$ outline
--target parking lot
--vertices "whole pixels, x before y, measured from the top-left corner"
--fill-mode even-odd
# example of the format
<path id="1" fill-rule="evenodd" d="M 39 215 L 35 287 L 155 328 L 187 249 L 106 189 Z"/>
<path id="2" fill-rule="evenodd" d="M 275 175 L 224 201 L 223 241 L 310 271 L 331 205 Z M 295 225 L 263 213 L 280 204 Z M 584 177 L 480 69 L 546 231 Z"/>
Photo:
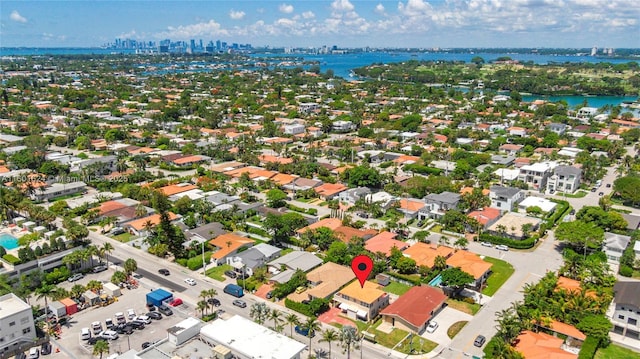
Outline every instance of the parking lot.
<path id="1" fill-rule="evenodd" d="M 61 338 L 57 340 L 63 350 L 78 358 L 84 358 L 91 357 L 93 347 L 80 339 L 80 332 L 82 328 L 91 328 L 91 322 L 100 321 L 103 327 L 106 318 L 114 318 L 115 312 L 122 312 L 126 315 L 128 309 L 134 309 L 137 315 L 147 314 L 146 303 L 146 293 L 150 290 L 141 286 L 132 290 L 123 289 L 121 295 L 116 302 L 105 307 L 93 307 L 74 314 L 68 324 L 62 327 Z M 140 351 L 143 342 L 153 342 L 167 337 L 167 329 L 186 318 L 190 308 L 185 307 L 181 308 L 173 308 L 174 315 L 168 317 L 164 315 L 161 320 L 154 320 L 143 329 L 134 331 L 131 335 L 121 334 L 118 339 L 109 341 L 110 347 L 110 353 L 125 352 L 132 348 Z"/>

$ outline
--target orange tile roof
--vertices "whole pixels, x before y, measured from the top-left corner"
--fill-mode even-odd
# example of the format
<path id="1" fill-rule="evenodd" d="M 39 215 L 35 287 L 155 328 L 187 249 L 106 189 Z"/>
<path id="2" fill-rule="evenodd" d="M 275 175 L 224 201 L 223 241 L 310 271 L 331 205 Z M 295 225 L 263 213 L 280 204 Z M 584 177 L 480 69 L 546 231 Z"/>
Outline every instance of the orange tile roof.
<path id="1" fill-rule="evenodd" d="M 548 328 L 555 332 L 569 336 L 579 340 L 586 340 L 586 335 L 579 330 L 573 326 L 556 320 L 552 320 Z"/>
<path id="2" fill-rule="evenodd" d="M 260 170 L 254 171 L 248 174 L 250 179 L 260 178 L 264 178 L 269 179 L 276 175 L 276 172 L 275 172 L 262 169 Z"/>
<path id="3" fill-rule="evenodd" d="M 444 246 L 438 246 L 434 248 L 435 244 L 428 244 L 419 242 L 404 250 L 404 255 L 414 260 L 418 266 L 425 266 L 429 268 L 433 268 L 435 261 L 435 257 L 440 256 L 446 258 L 450 257 L 454 253 L 454 249 Z"/>
<path id="4" fill-rule="evenodd" d="M 99 214 L 102 215 L 111 212 L 128 206 L 120 202 L 113 200 L 109 201 L 107 201 L 100 204 L 99 209 Z"/>
<path id="5" fill-rule="evenodd" d="M 221 259 L 232 253 L 240 248 L 244 246 L 251 245 L 256 242 L 249 238 L 242 237 L 232 233 L 227 233 L 219 236 L 209 241 L 210 244 L 218 248 L 218 250 L 211 255 L 212 258 L 217 259 Z"/>
<path id="6" fill-rule="evenodd" d="M 282 186 L 290 183 L 294 181 L 297 177 L 297 176 L 290 175 L 281 173 L 278 173 L 270 179 L 272 181 L 278 185 Z"/>
<path id="7" fill-rule="evenodd" d="M 495 208 L 487 207 L 482 210 L 478 211 L 474 211 L 466 215 L 470 218 L 475 218 L 481 225 L 485 226 L 492 220 L 500 217 L 500 210 Z"/>
<path id="8" fill-rule="evenodd" d="M 427 321 L 431 319 L 433 311 L 441 306 L 445 302 L 448 297 L 440 290 L 429 286 L 417 286 L 412 288 L 380 312 L 381 315 L 387 315 L 401 318 L 410 323 L 417 328 L 421 328 Z"/>
<path id="9" fill-rule="evenodd" d="M 561 349 L 564 340 L 545 333 L 537 333 L 530 331 L 523 331 L 516 339 L 516 344 L 514 348 L 523 355 L 525 359 L 575 359 L 579 356 Z"/>
<path id="10" fill-rule="evenodd" d="M 581 282 L 576 280 L 561 276 L 559 276 L 556 286 L 556 291 L 565 289 L 568 292 L 581 292 L 582 288 Z M 593 298 L 597 298 L 597 293 L 592 290 L 587 290 L 586 295 Z"/>
<path id="11" fill-rule="evenodd" d="M 263 155 L 258 156 L 259 160 L 263 163 L 269 163 L 288 164 L 293 163 L 293 159 L 291 158 L 281 157 L 270 155 L 263 154 L 265 155 Z"/>
<path id="12" fill-rule="evenodd" d="M 149 222 L 154 226 L 160 223 L 160 214 L 156 213 L 148 216 L 131 221 L 124 225 L 129 226 L 139 231 L 145 228 L 146 223 Z M 178 216 L 172 212 L 168 212 L 169 218 L 172 221 L 178 218 Z"/>
<path id="13" fill-rule="evenodd" d="M 365 229 L 363 230 L 354 228 L 347 226 L 340 226 L 333 230 L 339 239 L 348 244 L 352 238 L 355 237 L 361 238 L 365 240 L 372 237 L 377 234 L 377 230 L 371 229 Z"/>
<path id="14" fill-rule="evenodd" d="M 353 301 L 354 300 L 369 304 L 373 303 L 379 298 L 387 295 L 387 293 L 379 289 L 380 287 L 379 285 L 370 281 L 365 281 L 363 288 L 358 281 L 354 281 L 338 292 L 338 293 L 348 297 Z"/>
<path id="15" fill-rule="evenodd" d="M 450 257 L 446 261 L 447 265 L 454 267 L 460 267 L 461 270 L 472 275 L 476 279 L 480 278 L 483 275 L 491 268 L 493 264 L 485 261 L 480 258 L 477 254 L 462 250 L 456 252 Z"/>
<path id="16" fill-rule="evenodd" d="M 473 192 L 474 188 L 475 187 L 464 187 L 460 189 L 459 193 L 462 195 L 466 194 L 470 194 Z M 484 195 L 488 195 L 490 194 L 490 190 L 486 189 L 482 189 L 482 194 Z"/>
<path id="17" fill-rule="evenodd" d="M 9 168 L 5 166 L 0 166 L 0 173 L 6 173 L 10 172 Z"/>
<path id="18" fill-rule="evenodd" d="M 197 155 L 191 155 L 193 156 L 188 156 L 179 158 L 172 161 L 173 163 L 178 164 L 183 164 L 194 163 L 202 161 L 203 159 L 201 156 Z"/>
<path id="19" fill-rule="evenodd" d="M 400 208 L 411 211 L 415 211 L 414 212 L 419 210 L 425 206 L 424 202 L 418 200 L 408 199 L 405 198 L 400 200 Z"/>
<path id="20" fill-rule="evenodd" d="M 331 183 L 326 183 L 314 188 L 315 189 L 313 190 L 321 196 L 332 196 L 343 191 L 347 189 L 348 187 L 342 184 L 338 183 L 335 184 Z"/>
<path id="21" fill-rule="evenodd" d="M 199 188 L 197 186 L 190 184 L 173 184 L 175 185 L 170 185 L 159 188 L 158 190 L 162 192 L 164 195 L 169 196 Z"/>
<path id="22" fill-rule="evenodd" d="M 397 234 L 386 231 L 384 231 L 371 238 L 365 242 L 365 249 L 373 253 L 382 252 L 388 257 L 391 253 L 391 249 L 395 247 L 402 250 L 408 247 L 407 243 L 395 239 Z"/>
<path id="23" fill-rule="evenodd" d="M 309 230 L 317 229 L 318 228 L 322 227 L 326 227 L 332 230 L 334 230 L 341 226 L 342 226 L 342 220 L 337 218 L 326 218 L 317 222 L 302 228 L 297 231 L 297 232 L 301 234 Z"/>

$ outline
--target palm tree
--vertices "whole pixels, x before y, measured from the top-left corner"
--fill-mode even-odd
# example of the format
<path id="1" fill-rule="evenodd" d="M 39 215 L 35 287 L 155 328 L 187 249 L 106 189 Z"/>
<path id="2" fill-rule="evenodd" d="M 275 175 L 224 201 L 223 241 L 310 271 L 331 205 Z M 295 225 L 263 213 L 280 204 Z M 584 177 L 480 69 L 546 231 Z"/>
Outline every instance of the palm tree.
<path id="1" fill-rule="evenodd" d="M 97 293 L 99 291 L 103 288 L 103 283 L 100 281 L 96 280 L 92 280 L 88 282 L 85 289 L 93 291 Z"/>
<path id="2" fill-rule="evenodd" d="M 331 329 L 327 329 L 322 333 L 322 337 L 319 342 L 328 342 L 329 346 L 329 358 L 331 358 L 331 354 L 332 350 L 331 343 L 338 340 L 339 339 L 339 335 L 338 334 L 335 330 Z"/>
<path id="3" fill-rule="evenodd" d="M 306 321 L 303 326 L 307 331 L 307 334 L 309 338 L 309 352 L 311 352 L 312 338 L 313 337 L 315 332 L 321 329 L 321 325 L 319 321 L 318 321 L 316 317 L 308 317 Z"/>
<path id="4" fill-rule="evenodd" d="M 104 258 L 107 263 L 107 267 L 109 266 L 109 262 L 108 255 L 112 253 L 114 250 L 115 249 L 111 243 L 107 242 L 106 241 L 100 249 L 100 251 L 104 257 Z"/>
<path id="5" fill-rule="evenodd" d="M 84 286 L 80 284 L 76 284 L 71 288 L 70 293 L 73 298 L 79 298 L 86 290 L 85 286 Z"/>
<path id="6" fill-rule="evenodd" d="M 197 303 L 197 308 L 196 306 L 197 311 L 200 311 L 202 315 L 201 317 L 205 316 L 204 315 L 204 311 L 208 308 L 208 303 L 204 300 L 202 300 Z"/>
<path id="7" fill-rule="evenodd" d="M 300 321 L 297 315 L 292 313 L 290 313 L 286 315 L 284 319 L 286 323 L 290 325 L 291 337 L 293 336 L 293 326 L 295 325 L 299 325 L 300 323 Z"/>
<path id="8" fill-rule="evenodd" d="M 275 309 L 274 309 L 270 311 L 269 315 L 269 319 L 273 320 L 274 326 L 274 330 L 278 331 L 277 330 L 277 328 L 281 325 L 279 324 L 283 321 L 281 312 Z"/>
<path id="9" fill-rule="evenodd" d="M 137 263 L 134 259 L 130 258 L 124 261 L 123 268 L 128 277 L 129 276 L 133 273 L 133 272 L 137 270 Z"/>
<path id="10" fill-rule="evenodd" d="M 443 256 L 438 255 L 434 260 L 434 268 L 437 269 L 442 270 L 446 268 L 447 266 L 446 262 L 446 258 Z"/>
<path id="11" fill-rule="evenodd" d="M 270 310 L 269 309 L 265 303 L 255 303 L 251 306 L 250 311 L 250 316 L 255 322 L 262 325 L 269 315 Z"/>
<path id="12" fill-rule="evenodd" d="M 109 343 L 105 340 L 101 340 L 103 339 L 97 341 L 93 348 L 93 354 L 94 356 L 98 356 L 102 359 L 104 353 L 108 353 L 110 352 L 109 347 Z"/>
<path id="13" fill-rule="evenodd" d="M 56 293 L 59 289 L 59 288 L 53 285 L 50 285 L 46 284 L 36 289 L 36 294 L 37 294 L 36 298 L 37 300 L 44 299 L 45 303 L 45 308 L 48 308 L 48 299 L 52 298 Z M 47 326 L 48 324 L 48 318 L 47 320 Z"/>
<path id="14" fill-rule="evenodd" d="M 344 350 L 347 354 L 347 359 L 350 359 L 350 354 L 352 349 L 358 349 L 359 338 L 356 327 L 350 326 L 345 326 L 340 329 L 339 338 L 338 338 Z"/>

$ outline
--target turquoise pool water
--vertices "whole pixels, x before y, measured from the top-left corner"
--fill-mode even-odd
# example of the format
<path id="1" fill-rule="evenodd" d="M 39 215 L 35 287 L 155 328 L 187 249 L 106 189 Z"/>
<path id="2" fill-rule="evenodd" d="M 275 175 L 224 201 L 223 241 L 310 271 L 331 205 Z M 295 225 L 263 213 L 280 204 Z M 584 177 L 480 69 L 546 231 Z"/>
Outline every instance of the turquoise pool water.
<path id="1" fill-rule="evenodd" d="M 2 233 L 1 235 L 0 233 L 0 246 L 1 246 L 8 250 L 14 249 L 18 247 L 19 246 L 18 241 L 18 239 L 11 235 L 6 233 Z"/>
<path id="2" fill-rule="evenodd" d="M 429 285 L 435 287 L 441 286 L 440 285 L 442 281 L 441 274 L 440 274 L 437 276 L 429 282 Z"/>

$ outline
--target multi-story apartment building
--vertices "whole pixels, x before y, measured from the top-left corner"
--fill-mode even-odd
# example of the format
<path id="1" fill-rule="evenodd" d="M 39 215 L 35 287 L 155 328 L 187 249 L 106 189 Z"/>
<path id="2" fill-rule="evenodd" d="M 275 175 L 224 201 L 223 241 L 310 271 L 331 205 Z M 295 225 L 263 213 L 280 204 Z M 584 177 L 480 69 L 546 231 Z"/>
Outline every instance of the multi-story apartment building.
<path id="1" fill-rule="evenodd" d="M 542 162 L 529 165 L 522 166 L 520 169 L 520 173 L 517 179 L 528 184 L 532 188 L 538 190 L 542 190 L 546 189 L 547 180 L 552 176 L 553 170 L 556 166 L 556 164 L 552 162 Z"/>
<path id="2" fill-rule="evenodd" d="M 0 353 L 4 358 L 4 353 L 34 342 L 36 335 L 32 310 L 31 306 L 18 297 L 13 292 L 0 297 Z"/>
<path id="3" fill-rule="evenodd" d="M 547 186 L 547 191 L 550 193 L 554 193 L 555 191 L 567 193 L 572 193 L 579 189 L 581 181 L 582 170 L 572 166 L 561 165 L 554 168 L 553 171 L 553 175 L 548 179 Z"/>
<path id="4" fill-rule="evenodd" d="M 613 326 L 613 332 L 636 340 L 640 339 L 640 282 L 621 281 L 614 284 L 614 302 L 615 308 L 609 312 Z"/>
<path id="5" fill-rule="evenodd" d="M 490 207 L 498 209 L 502 211 L 510 211 L 514 209 L 517 205 L 517 204 L 523 200 L 525 196 L 525 192 L 519 188 L 498 186 L 491 186 L 489 195 L 491 202 Z"/>

